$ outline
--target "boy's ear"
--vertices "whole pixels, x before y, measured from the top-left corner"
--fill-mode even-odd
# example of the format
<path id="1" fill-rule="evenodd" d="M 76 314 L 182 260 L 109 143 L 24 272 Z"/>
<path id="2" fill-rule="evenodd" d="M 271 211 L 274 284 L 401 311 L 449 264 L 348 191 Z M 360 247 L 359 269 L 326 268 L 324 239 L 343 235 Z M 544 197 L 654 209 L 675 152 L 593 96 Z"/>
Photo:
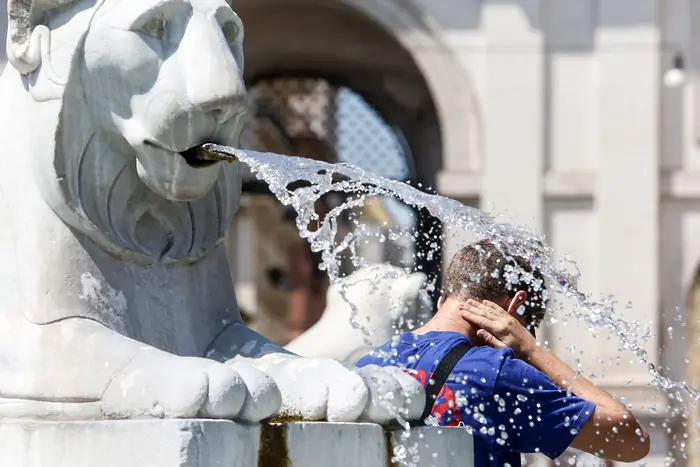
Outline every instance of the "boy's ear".
<path id="1" fill-rule="evenodd" d="M 524 304 L 527 299 L 527 292 L 520 290 L 514 296 L 511 300 L 507 308 L 507 312 L 512 316 L 517 317 L 519 316 L 518 311 L 519 307 Z"/>
<path id="2" fill-rule="evenodd" d="M 444 297 L 442 296 L 440 296 L 438 300 L 437 305 L 438 309 L 442 307 L 444 303 Z"/>

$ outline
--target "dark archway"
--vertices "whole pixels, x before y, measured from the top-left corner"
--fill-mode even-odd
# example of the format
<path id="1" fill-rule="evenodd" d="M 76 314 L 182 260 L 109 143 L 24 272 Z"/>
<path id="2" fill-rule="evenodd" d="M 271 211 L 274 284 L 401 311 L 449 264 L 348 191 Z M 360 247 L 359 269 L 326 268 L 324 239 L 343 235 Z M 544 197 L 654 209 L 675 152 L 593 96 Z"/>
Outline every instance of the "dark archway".
<path id="1" fill-rule="evenodd" d="M 436 176 L 442 166 L 442 136 L 437 110 L 427 83 L 413 57 L 391 33 L 360 11 L 339 1 L 285 0 L 244 0 L 236 3 L 235 8 L 246 25 L 245 53 L 246 59 L 246 81 L 249 87 L 279 77 L 305 77 L 322 78 L 350 94 L 358 96 L 378 114 L 394 132 L 404 146 L 411 168 L 404 181 L 426 189 L 435 185 Z M 418 251 L 416 269 L 423 270 L 439 281 L 441 260 L 441 253 L 431 255 Z M 425 212 L 417 212 L 416 228 L 433 234 L 441 232 L 441 226 Z M 428 248 L 429 241 L 417 248 Z"/>
<path id="2" fill-rule="evenodd" d="M 418 175 L 429 183 L 442 166 L 442 138 L 435 105 L 427 82 L 412 56 L 391 33 L 362 13 L 338 1 L 331 0 L 320 2 L 309 0 L 242 0 L 234 6 L 246 25 L 245 51 L 246 61 L 245 76 L 247 82 L 252 83 L 272 76 L 289 75 L 320 76 L 340 86 L 346 86 L 364 97 L 388 122 L 400 128 L 416 158 Z"/>

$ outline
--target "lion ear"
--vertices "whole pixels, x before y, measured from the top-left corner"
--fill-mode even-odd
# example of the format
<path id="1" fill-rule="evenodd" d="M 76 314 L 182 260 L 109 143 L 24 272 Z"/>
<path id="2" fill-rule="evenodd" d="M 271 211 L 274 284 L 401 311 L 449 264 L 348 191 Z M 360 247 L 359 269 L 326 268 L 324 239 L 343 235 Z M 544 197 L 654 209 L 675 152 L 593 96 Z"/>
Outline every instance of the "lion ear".
<path id="1" fill-rule="evenodd" d="M 70 5 L 78 0 L 8 0 L 8 32 L 6 45 L 8 61 L 22 74 L 29 74 L 38 68 L 41 62 L 42 52 L 42 47 L 47 47 L 49 30 L 46 26 L 38 24 L 45 14 L 52 10 Z"/>

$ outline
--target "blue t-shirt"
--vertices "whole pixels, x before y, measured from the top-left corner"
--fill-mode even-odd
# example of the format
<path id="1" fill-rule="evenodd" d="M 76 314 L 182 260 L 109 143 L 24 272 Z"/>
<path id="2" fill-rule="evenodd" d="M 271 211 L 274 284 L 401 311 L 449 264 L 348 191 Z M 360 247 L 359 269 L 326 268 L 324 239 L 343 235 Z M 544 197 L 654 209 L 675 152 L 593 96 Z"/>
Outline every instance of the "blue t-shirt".
<path id="1" fill-rule="evenodd" d="M 431 416 L 438 424 L 445 426 L 465 426 L 473 428 L 475 467 L 498 466 L 521 467 L 520 453 L 542 453 L 553 459 L 557 458 L 568 448 L 578 432 L 594 412 L 595 404 L 579 398 L 556 386 L 549 377 L 524 361 L 515 358 L 513 351 L 508 348 L 497 350 L 487 346 L 473 348 L 457 363 L 434 404 Z M 454 346 L 468 338 L 456 332 L 433 331 L 422 335 L 407 333 L 400 336 L 397 342 L 390 341 L 358 362 L 359 367 L 370 365 L 397 366 L 415 377 L 425 387 L 438 364 Z"/>

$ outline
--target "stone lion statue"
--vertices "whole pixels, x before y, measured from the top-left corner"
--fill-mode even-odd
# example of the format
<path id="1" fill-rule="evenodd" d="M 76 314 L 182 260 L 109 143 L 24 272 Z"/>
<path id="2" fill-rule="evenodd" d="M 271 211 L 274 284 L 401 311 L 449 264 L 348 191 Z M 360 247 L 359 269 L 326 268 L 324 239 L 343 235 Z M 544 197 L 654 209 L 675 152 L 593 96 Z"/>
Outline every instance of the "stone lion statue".
<path id="1" fill-rule="evenodd" d="M 427 276 L 422 273 L 408 274 L 401 269 L 393 266 L 379 264 L 360 269 L 330 286 L 327 295 L 327 304 L 321 319 L 306 332 L 285 346 L 286 349 L 303 356 L 331 358 L 351 363 L 355 363 L 373 349 L 383 344 L 398 332 L 405 332 L 416 327 L 421 318 L 420 313 Z M 357 327 L 352 325 L 351 318 L 355 321 Z"/>
<path id="2" fill-rule="evenodd" d="M 3 161 L 0 178 L 0 417 L 47 419 L 220 418 L 258 422 L 276 414 L 310 420 L 385 422 L 393 410 L 382 405 L 382 395 L 391 390 L 398 409 L 408 418 L 418 418 L 426 399 L 415 380 L 396 369 L 359 369 L 333 360 L 302 358 L 280 348 L 241 324 L 222 240 L 240 199 L 240 165 L 197 159 L 196 148 L 207 141 L 236 146 L 246 105 L 242 54 L 243 24 L 225 0 L 8 0 L 8 65 L 0 78 Z"/>

